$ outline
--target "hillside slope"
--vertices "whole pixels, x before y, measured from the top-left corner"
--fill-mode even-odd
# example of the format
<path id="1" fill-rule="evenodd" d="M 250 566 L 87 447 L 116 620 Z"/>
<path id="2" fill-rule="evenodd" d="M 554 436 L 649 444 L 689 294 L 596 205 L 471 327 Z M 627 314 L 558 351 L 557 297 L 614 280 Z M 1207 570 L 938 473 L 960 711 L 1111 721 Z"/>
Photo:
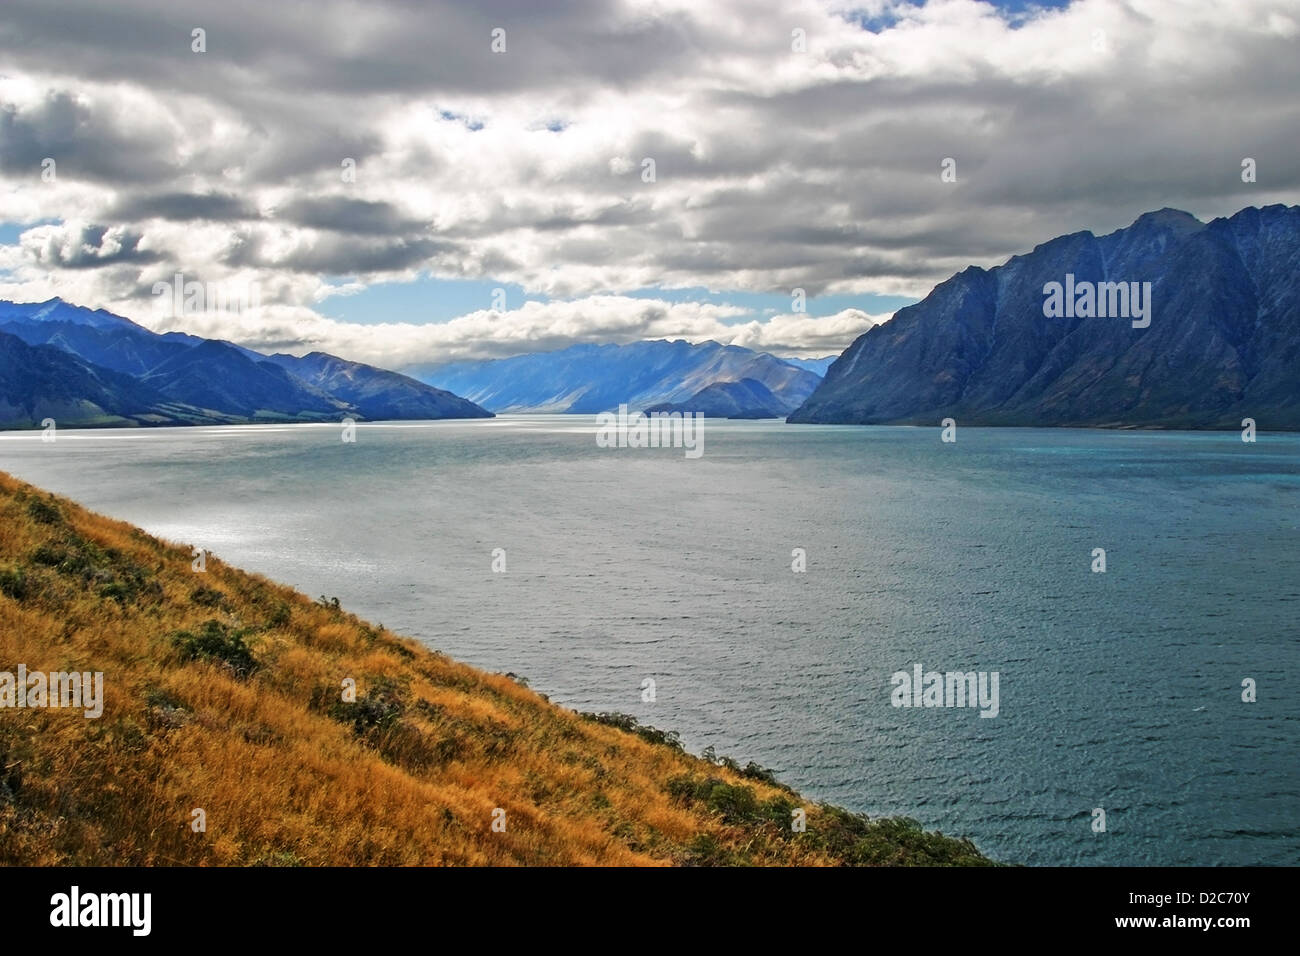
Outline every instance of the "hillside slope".
<path id="1" fill-rule="evenodd" d="M 492 414 L 479 406 L 450 392 L 438 389 L 401 374 L 346 360 L 321 352 L 313 352 L 301 357 L 279 353 L 271 355 L 268 359 L 303 381 L 353 405 L 361 415 L 370 420 L 401 419 L 490 418 Z"/>
<path id="2" fill-rule="evenodd" d="M 172 356 L 141 378 L 141 382 L 183 403 L 250 420 L 268 419 L 273 420 L 337 421 L 352 411 L 350 405 L 300 380 L 270 360 L 255 361 L 233 347 L 219 341 L 209 340 Z"/>
<path id="3" fill-rule="evenodd" d="M 987 864 L 971 843 L 924 832 L 913 821 L 867 819 L 800 800 L 758 768 L 723 765 L 687 755 L 667 736 L 611 715 L 598 719 L 561 709 L 509 677 L 477 671 L 347 615 L 334 602 L 317 601 L 208 557 L 202 574 L 191 567 L 191 552 L 0 475 L 0 670 L 104 672 L 103 716 L 88 719 L 80 709 L 0 706 L 0 864 L 362 865 L 385 864 Z M 791 833 L 792 810 L 807 807 L 807 831 Z M 344 702 L 341 688 L 348 677 L 356 681 L 356 702 Z M 497 809 L 505 811 L 504 833 L 491 827 Z M 205 830 L 194 832 L 195 810 L 203 810 Z"/>
<path id="4" fill-rule="evenodd" d="M 92 425 L 130 425 L 196 421 L 207 425 L 218 421 L 195 409 L 176 403 L 156 390 L 126 375 L 84 362 L 54 346 L 30 346 L 15 336 L 0 331 L 0 428 L 37 427 L 48 418 L 59 424 L 74 422 Z"/>

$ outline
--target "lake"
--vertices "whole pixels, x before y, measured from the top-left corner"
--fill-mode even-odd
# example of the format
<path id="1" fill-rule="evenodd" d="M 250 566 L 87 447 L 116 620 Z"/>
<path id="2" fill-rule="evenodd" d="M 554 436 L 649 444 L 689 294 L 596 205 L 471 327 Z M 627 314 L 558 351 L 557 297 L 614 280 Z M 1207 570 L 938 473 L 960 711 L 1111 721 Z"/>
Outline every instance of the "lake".
<path id="1" fill-rule="evenodd" d="M 599 447 L 594 416 L 504 416 L 493 420 L 360 424 L 350 444 L 335 425 L 60 431 L 52 444 L 33 433 L 0 434 L 0 469 L 171 540 L 207 548 L 228 562 L 317 595 L 337 596 L 348 610 L 484 669 L 517 673 L 559 705 L 622 712 L 680 735 L 687 747 L 759 762 L 807 796 L 873 814 L 906 814 L 948 834 L 969 836 L 991 857 L 1030 864 L 1300 864 L 1300 435 L 1217 433 L 962 428 L 945 444 L 938 428 L 812 426 L 708 420 L 698 459 L 673 448 Z M 894 674 L 915 668 L 999 676 L 996 717 L 973 707 L 899 707 Z M 1245 680 L 1256 682 L 1257 701 L 1242 701 Z"/>

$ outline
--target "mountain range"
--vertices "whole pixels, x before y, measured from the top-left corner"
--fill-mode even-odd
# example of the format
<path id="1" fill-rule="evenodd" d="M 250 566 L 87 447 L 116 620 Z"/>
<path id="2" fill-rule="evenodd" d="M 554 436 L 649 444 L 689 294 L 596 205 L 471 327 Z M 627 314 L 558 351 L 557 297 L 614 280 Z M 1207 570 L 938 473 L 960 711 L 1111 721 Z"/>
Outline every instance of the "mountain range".
<path id="1" fill-rule="evenodd" d="M 732 390 L 734 398 L 742 399 L 737 411 L 750 415 L 761 410 L 782 418 L 809 398 L 821 380 L 818 373 L 781 358 L 737 346 L 709 341 L 697 344 L 660 340 L 618 345 L 577 345 L 553 352 L 528 354 L 504 359 L 455 363 L 417 373 L 422 380 L 464 396 L 496 412 L 600 413 L 625 404 L 635 411 L 670 404 L 693 407 L 716 400 L 716 393 L 706 391 L 722 383 L 755 382 L 764 389 L 761 405 L 743 405 L 747 390 Z"/>
<path id="2" fill-rule="evenodd" d="M 33 427 L 50 417 L 63 426 L 188 424 L 491 417 L 494 412 L 599 413 L 625 404 L 637 411 L 697 411 L 715 418 L 787 418 L 794 423 L 935 424 L 947 417 L 971 425 L 1238 428 L 1250 417 L 1259 428 L 1300 429 L 1300 207 L 1272 205 L 1205 222 L 1170 208 L 1145 214 L 1127 227 L 1099 237 L 1087 231 L 1060 236 L 989 270 L 972 266 L 935 287 L 927 297 L 859 336 L 820 376 L 827 359 L 787 359 L 719 342 L 645 341 L 622 345 L 580 344 L 556 351 L 414 369 L 409 376 L 320 353 L 268 356 L 238 345 L 175 332 L 158 334 L 117 315 L 52 299 L 41 303 L 0 302 L 0 428 Z"/>
<path id="3" fill-rule="evenodd" d="M 1168 208 L 1143 215 L 1130 226 L 1100 237 L 1085 230 L 1053 239 L 992 269 L 971 267 L 938 285 L 925 299 L 864 333 L 832 364 L 816 391 L 787 419 L 792 422 L 882 424 L 937 424 L 945 417 L 973 425 L 1237 428 L 1249 417 L 1261 428 L 1300 429 L 1300 206 L 1269 205 L 1204 223 L 1187 213 Z M 1095 315 L 1104 288 L 1111 306 L 1120 302 L 1103 283 L 1124 283 L 1131 292 L 1150 293 L 1145 317 Z M 1047 302 L 1052 283 L 1080 292 L 1074 308 L 1056 309 Z"/>
<path id="4" fill-rule="evenodd" d="M 114 313 L 75 306 L 56 298 L 42 303 L 0 302 L 0 428 L 35 427 L 48 417 L 61 426 L 222 424 L 261 421 L 320 422 L 352 417 L 359 420 L 469 418 L 493 417 L 478 405 L 403 375 L 317 352 L 301 357 L 279 354 L 270 357 L 232 343 L 177 333 L 158 334 Z"/>

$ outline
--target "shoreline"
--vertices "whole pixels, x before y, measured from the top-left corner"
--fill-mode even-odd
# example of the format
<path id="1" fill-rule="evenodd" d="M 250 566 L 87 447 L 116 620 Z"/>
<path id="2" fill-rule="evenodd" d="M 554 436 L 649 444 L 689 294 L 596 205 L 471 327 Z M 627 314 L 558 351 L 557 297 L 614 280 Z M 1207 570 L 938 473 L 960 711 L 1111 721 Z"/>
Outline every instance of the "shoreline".
<path id="1" fill-rule="evenodd" d="M 958 420 L 957 425 L 961 429 L 1007 430 L 1085 431 L 1106 433 L 1133 432 L 1202 434 L 1241 433 L 1242 425 L 1194 427 L 1153 424 L 1112 423 L 1108 424 L 1055 424 L 1051 425 L 968 423 Z M 56 431 L 148 431 L 164 429 L 239 428 L 265 426 L 309 425 L 340 427 L 343 420 L 268 419 L 255 421 L 184 423 L 169 422 L 149 423 L 116 422 L 99 424 L 56 425 Z M 404 425 L 522 420 L 561 417 L 579 419 L 596 419 L 599 413 L 541 412 L 495 412 L 490 417 L 480 416 L 460 418 L 416 419 L 354 419 L 355 425 Z M 702 416 L 704 421 L 841 427 L 848 428 L 890 428 L 941 429 L 940 420 L 873 422 L 852 422 L 790 421 L 785 418 L 722 418 Z M 0 426 L 0 437 L 40 434 L 44 426 L 33 424 L 22 426 Z M 1258 434 L 1300 434 L 1300 426 L 1258 427 Z"/>
<path id="2" fill-rule="evenodd" d="M 89 720 L 64 710 L 0 709 L 0 763 L 12 772 L 0 795 L 0 862 L 12 864 L 347 865 L 991 865 L 970 841 L 930 832 L 908 818 L 871 818 L 802 798 L 757 764 L 687 754 L 675 736 L 620 714 L 585 715 L 554 704 L 509 675 L 483 672 L 351 615 L 334 601 L 317 600 L 209 556 L 201 573 L 186 550 L 0 473 L 0 658 L 52 673 L 67 665 L 105 675 L 101 715 Z M 15 726 L 15 714 L 36 728 L 33 734 Z"/>

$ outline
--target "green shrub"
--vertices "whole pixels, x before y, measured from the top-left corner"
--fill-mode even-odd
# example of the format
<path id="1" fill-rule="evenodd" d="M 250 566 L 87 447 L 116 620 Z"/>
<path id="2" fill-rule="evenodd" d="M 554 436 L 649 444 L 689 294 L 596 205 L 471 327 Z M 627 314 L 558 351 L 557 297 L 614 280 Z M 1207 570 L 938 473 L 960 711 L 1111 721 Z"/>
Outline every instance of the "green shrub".
<path id="1" fill-rule="evenodd" d="M 13 567 L 6 569 L 0 569 L 0 592 L 15 600 L 21 601 L 25 600 L 31 595 L 32 589 L 25 572 L 22 568 Z"/>
<path id="2" fill-rule="evenodd" d="M 190 598 L 192 602 L 198 605 L 206 607 L 220 607 L 225 601 L 225 596 L 221 591 L 208 587 L 200 586 L 191 592 Z"/>
<path id="3" fill-rule="evenodd" d="M 278 628 L 283 627 L 290 622 L 292 613 L 289 604 L 282 600 L 275 602 L 268 616 L 266 626 L 268 628 Z"/>
<path id="4" fill-rule="evenodd" d="M 42 544 L 31 554 L 31 561 L 36 564 L 53 568 L 62 574 L 90 579 L 95 569 L 95 559 L 103 560 L 103 555 L 93 545 L 69 534 L 71 539 L 57 544 Z"/>
<path id="5" fill-rule="evenodd" d="M 317 686 L 312 692 L 310 706 L 345 724 L 351 724 L 353 732 L 362 743 L 374 749 L 388 762 L 416 771 L 444 764 L 462 754 L 465 749 L 465 742 L 455 736 L 435 738 L 423 732 L 415 724 L 403 719 L 408 709 L 400 683 L 388 677 L 379 677 L 372 682 L 366 693 L 353 702 L 342 701 L 339 689 L 324 685 Z M 436 709 L 422 700 L 416 702 L 415 710 L 427 716 L 436 713 Z"/>
<path id="6" fill-rule="evenodd" d="M 752 761 L 750 761 L 740 772 L 744 777 L 762 782 L 772 786 L 783 787 L 783 785 L 776 779 L 775 772 Z"/>
<path id="7" fill-rule="evenodd" d="M 339 701 L 334 705 L 342 710 L 341 718 L 353 722 L 355 732 L 360 735 L 372 730 L 383 730 L 395 725 L 400 719 L 406 708 L 397 682 L 387 677 L 380 677 L 374 681 L 365 694 L 350 704 Z"/>
<path id="8" fill-rule="evenodd" d="M 251 650 L 245 642 L 243 631 L 233 631 L 219 621 L 209 620 L 202 625 L 198 632 L 180 631 L 172 635 L 172 642 L 186 660 L 218 661 L 227 665 L 239 677 L 246 677 L 258 668 L 258 664 Z"/>
<path id="9" fill-rule="evenodd" d="M 633 716 L 616 712 L 600 712 L 598 713 L 580 713 L 581 717 L 601 725 L 613 727 L 632 733 L 650 743 L 667 746 L 679 752 L 684 752 L 684 746 L 677 731 L 663 731 L 648 725 L 643 725 Z"/>
<path id="10" fill-rule="evenodd" d="M 737 761 L 729 757 L 717 757 L 714 747 L 710 745 L 701 752 L 701 759 L 711 764 L 729 769 L 749 779 L 755 780 L 793 793 L 791 789 L 776 778 L 775 771 L 764 767 L 752 761 L 748 762 L 744 768 L 740 767 Z"/>
<path id="11" fill-rule="evenodd" d="M 44 566 L 56 568 L 71 558 L 71 553 L 64 549 L 46 544 L 42 544 L 31 555 L 31 562 Z"/>
<path id="12" fill-rule="evenodd" d="M 760 805 L 752 788 L 741 785 L 732 785 L 717 777 L 701 778 L 683 776 L 670 779 L 668 786 L 669 794 L 690 806 L 701 802 L 712 812 L 721 816 L 725 822 L 735 824 L 758 821 L 762 815 L 759 811 Z"/>
<path id="13" fill-rule="evenodd" d="M 110 581 L 102 586 L 97 594 L 102 598 L 117 600 L 120 604 L 126 604 L 134 595 L 134 590 L 128 583 L 121 581 Z"/>
<path id="14" fill-rule="evenodd" d="M 161 586 L 152 577 L 152 572 L 136 564 L 116 549 L 101 547 L 95 543 L 78 535 L 70 529 L 65 529 L 57 541 L 40 545 L 31 553 L 30 560 L 35 565 L 52 568 L 59 573 L 79 580 L 84 585 L 93 589 L 99 597 L 116 601 L 123 606 L 138 601 L 142 596 L 156 603 L 164 597 Z M 29 507 L 44 503 L 38 500 L 31 503 Z"/>
<path id="15" fill-rule="evenodd" d="M 31 518 L 39 523 L 46 524 L 54 524 L 62 522 L 63 516 L 57 505 L 52 501 L 37 498 L 30 501 L 28 505 L 28 513 Z"/>

